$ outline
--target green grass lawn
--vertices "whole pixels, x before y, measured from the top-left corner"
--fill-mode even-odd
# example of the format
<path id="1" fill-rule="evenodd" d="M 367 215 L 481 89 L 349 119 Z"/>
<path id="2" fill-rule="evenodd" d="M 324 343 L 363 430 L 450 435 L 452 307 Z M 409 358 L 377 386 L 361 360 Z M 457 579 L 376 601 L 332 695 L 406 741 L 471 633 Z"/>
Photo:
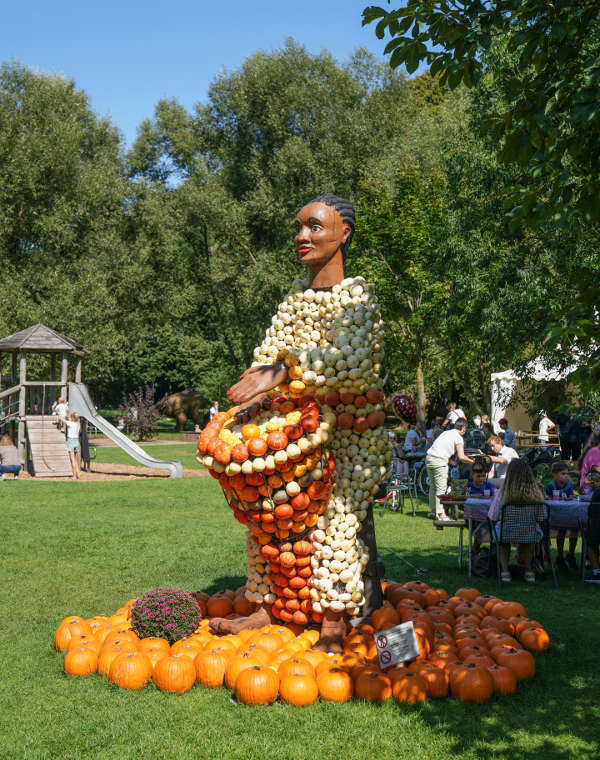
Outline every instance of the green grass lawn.
<path id="1" fill-rule="evenodd" d="M 232 704 L 228 690 L 211 690 L 198 686 L 182 697 L 161 693 L 151 685 L 141 692 L 125 692 L 96 677 L 68 678 L 62 670 L 62 656 L 52 649 L 53 631 L 64 616 L 110 613 L 128 599 L 160 584 L 210 592 L 240 585 L 244 579 L 245 556 L 243 527 L 234 522 L 213 478 L 89 483 L 7 482 L 0 484 L 1 526 L 4 545 L 0 589 L 4 618 L 0 631 L 0 757 L 5 758 L 274 758 L 284 760 L 312 758 L 453 758 L 530 760 L 598 758 L 600 729 L 599 616 L 600 589 L 563 579 L 557 591 L 548 580 L 529 587 L 520 582 L 503 589 L 503 596 L 524 602 L 530 615 L 544 623 L 552 638 L 551 650 L 537 657 L 538 672 L 535 680 L 520 685 L 514 695 L 479 706 L 449 700 L 429 701 L 419 706 L 320 703 L 304 709 L 281 705 L 251 708 Z M 375 517 L 378 537 L 391 579 L 405 580 L 420 577 L 451 592 L 462 585 L 475 585 L 484 592 L 496 592 L 495 583 L 478 579 L 474 584 L 456 566 L 456 531 L 434 531 L 422 503 L 417 515 L 388 513 Z M 396 554 L 429 571 L 419 577 Z"/>

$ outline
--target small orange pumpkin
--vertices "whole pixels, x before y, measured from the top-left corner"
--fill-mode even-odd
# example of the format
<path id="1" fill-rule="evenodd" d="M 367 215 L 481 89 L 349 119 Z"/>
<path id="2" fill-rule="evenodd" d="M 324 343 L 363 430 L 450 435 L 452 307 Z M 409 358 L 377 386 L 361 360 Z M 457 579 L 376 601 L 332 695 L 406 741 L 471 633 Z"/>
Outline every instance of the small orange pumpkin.
<path id="1" fill-rule="evenodd" d="M 427 696 L 427 686 L 423 676 L 407 670 L 406 673 L 395 681 L 392 687 L 392 695 L 397 702 L 403 702 L 412 704 L 424 701 Z"/>
<path id="2" fill-rule="evenodd" d="M 97 671 L 98 655 L 94 649 L 86 646 L 82 646 L 69 649 L 64 659 L 64 670 L 69 675 L 84 676 Z"/>
<path id="3" fill-rule="evenodd" d="M 340 667 L 331 667 L 324 670 L 317 675 L 317 684 L 320 696 L 323 700 L 341 703 L 348 701 L 353 696 L 354 690 L 352 679 L 346 670 Z"/>

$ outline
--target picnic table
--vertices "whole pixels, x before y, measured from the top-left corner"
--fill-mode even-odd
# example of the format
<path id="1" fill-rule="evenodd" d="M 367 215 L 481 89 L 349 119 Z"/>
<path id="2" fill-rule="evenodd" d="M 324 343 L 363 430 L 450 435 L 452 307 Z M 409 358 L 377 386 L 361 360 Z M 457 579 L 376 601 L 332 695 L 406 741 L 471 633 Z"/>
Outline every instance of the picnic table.
<path id="1" fill-rule="evenodd" d="M 578 499 L 560 500 L 546 499 L 545 503 L 548 510 L 550 528 L 561 529 L 566 528 L 579 529 L 587 520 L 588 509 L 590 501 L 583 496 Z M 472 541 L 474 533 L 487 522 L 487 517 L 492 499 L 467 498 L 464 504 L 464 517 L 469 530 L 468 544 L 469 560 L 469 576 L 471 576 L 471 557 Z"/>

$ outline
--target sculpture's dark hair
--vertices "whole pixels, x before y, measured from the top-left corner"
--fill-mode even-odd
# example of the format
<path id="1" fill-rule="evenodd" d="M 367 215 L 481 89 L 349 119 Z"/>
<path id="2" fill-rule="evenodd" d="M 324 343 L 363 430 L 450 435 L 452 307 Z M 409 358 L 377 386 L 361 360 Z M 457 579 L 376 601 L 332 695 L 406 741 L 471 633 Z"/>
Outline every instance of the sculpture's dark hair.
<path id="1" fill-rule="evenodd" d="M 322 203 L 328 206 L 333 206 L 340 215 L 343 222 L 350 226 L 351 231 L 342 249 L 344 262 L 354 234 L 355 226 L 355 210 L 353 206 L 348 200 L 330 193 L 323 193 L 309 202 L 317 202 Z"/>

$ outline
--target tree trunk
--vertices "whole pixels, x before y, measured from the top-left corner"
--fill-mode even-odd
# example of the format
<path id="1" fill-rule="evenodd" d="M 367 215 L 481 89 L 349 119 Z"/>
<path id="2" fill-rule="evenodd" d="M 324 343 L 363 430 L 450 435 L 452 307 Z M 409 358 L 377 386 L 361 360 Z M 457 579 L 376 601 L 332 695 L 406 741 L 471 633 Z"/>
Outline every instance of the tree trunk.
<path id="1" fill-rule="evenodd" d="M 420 341 L 418 341 L 417 356 L 416 379 L 416 389 L 417 424 L 424 429 L 426 428 L 426 401 L 423 366 L 423 358 L 420 345 Z"/>

